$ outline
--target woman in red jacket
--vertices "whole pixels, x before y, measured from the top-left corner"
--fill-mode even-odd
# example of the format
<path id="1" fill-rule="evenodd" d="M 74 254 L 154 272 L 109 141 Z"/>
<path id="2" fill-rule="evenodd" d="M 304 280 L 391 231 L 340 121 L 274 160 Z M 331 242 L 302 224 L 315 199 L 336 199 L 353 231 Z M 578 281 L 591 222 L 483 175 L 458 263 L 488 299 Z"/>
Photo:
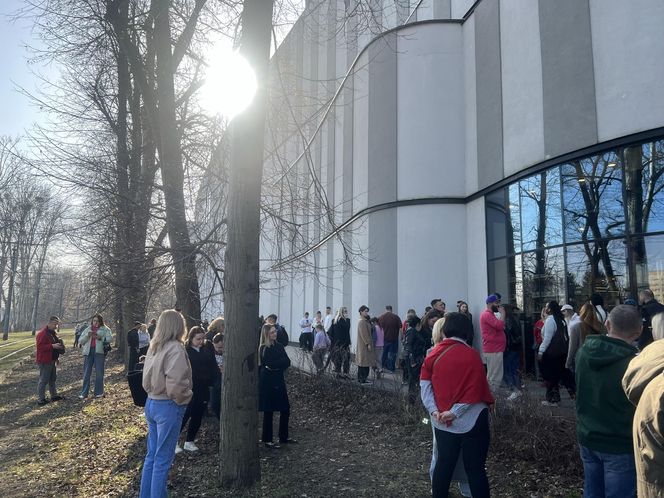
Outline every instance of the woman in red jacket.
<path id="1" fill-rule="evenodd" d="M 488 409 L 494 402 L 479 354 L 465 342 L 470 332 L 470 323 L 462 313 L 449 313 L 443 326 L 444 340 L 430 351 L 422 366 L 420 381 L 422 402 L 431 415 L 438 451 L 438 457 L 433 472 L 432 491 L 435 498 L 448 496 L 451 479 L 460 453 L 467 473 L 472 496 L 476 498 L 490 497 L 490 491 L 485 467 L 490 438 Z"/>

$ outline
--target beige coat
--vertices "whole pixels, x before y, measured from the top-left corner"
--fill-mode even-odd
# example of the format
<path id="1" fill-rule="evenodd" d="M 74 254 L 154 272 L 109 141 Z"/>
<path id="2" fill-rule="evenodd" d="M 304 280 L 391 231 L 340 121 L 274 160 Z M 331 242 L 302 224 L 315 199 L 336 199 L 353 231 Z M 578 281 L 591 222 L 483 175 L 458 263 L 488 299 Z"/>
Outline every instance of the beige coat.
<path id="1" fill-rule="evenodd" d="M 639 356 L 635 357 L 630 363 L 623 378 L 623 387 L 627 396 L 633 404 L 637 406 L 634 417 L 633 428 L 634 449 L 637 475 L 638 498 L 664 498 L 664 340 L 659 340 L 646 347 Z"/>
<path id="2" fill-rule="evenodd" d="M 357 332 L 357 347 L 355 360 L 358 367 L 372 367 L 376 365 L 376 361 L 371 332 L 371 325 L 368 319 L 361 318 L 358 323 Z"/>
<path id="3" fill-rule="evenodd" d="M 143 372 L 142 385 L 150 398 L 161 400 L 172 400 L 179 405 L 187 405 L 193 396 L 192 387 L 192 371 L 184 345 L 178 341 L 173 340 L 164 344 L 160 350 L 155 353 L 150 349 L 146 357 Z"/>

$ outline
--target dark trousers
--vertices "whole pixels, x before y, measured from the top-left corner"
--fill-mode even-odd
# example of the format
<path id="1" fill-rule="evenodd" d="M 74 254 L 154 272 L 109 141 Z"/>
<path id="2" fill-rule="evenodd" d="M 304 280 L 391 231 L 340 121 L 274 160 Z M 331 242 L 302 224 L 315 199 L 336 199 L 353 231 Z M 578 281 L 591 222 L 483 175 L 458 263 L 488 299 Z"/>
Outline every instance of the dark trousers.
<path id="1" fill-rule="evenodd" d="M 212 411 L 215 415 L 218 421 L 220 418 L 221 398 L 222 376 L 218 376 L 214 383 L 210 388 L 210 397 L 209 406 Z"/>
<path id="2" fill-rule="evenodd" d="M 272 442 L 273 438 L 273 412 L 267 412 L 263 412 L 262 443 Z M 284 442 L 288 440 L 289 434 L 289 422 L 290 410 L 280 411 L 279 430 L 279 441 Z"/>
<path id="3" fill-rule="evenodd" d="M 312 351 L 313 349 L 313 333 L 302 333 L 300 337 L 300 348 L 308 351 Z"/>
<path id="4" fill-rule="evenodd" d="M 448 498 L 449 488 L 460 451 L 462 453 L 463 463 L 467 474 L 472 496 L 476 498 L 485 498 L 490 496 L 489 484 L 485 468 L 490 439 L 488 411 L 487 408 L 480 413 L 474 426 L 468 433 L 456 434 L 434 428 L 438 453 L 438 457 L 434 469 L 432 481 L 432 494 L 434 498 Z"/>
<path id="5" fill-rule="evenodd" d="M 541 366 L 542 375 L 545 381 L 546 387 L 546 400 L 553 403 L 560 403 L 560 391 L 559 387 L 561 383 L 566 387 L 571 398 L 575 398 L 576 387 L 573 373 L 565 367 L 566 356 L 549 357 L 545 354 L 542 359 Z"/>
<path id="6" fill-rule="evenodd" d="M 394 372 L 396 365 L 396 359 L 398 352 L 398 341 L 385 341 L 381 360 L 383 368 L 392 372 Z"/>
<path id="7" fill-rule="evenodd" d="M 350 369 L 350 352 L 348 346 L 335 346 L 332 351 L 331 354 L 332 361 L 334 365 L 336 373 L 341 373 L 342 369 L 344 374 L 348 374 Z"/>
<path id="8" fill-rule="evenodd" d="M 186 441 L 193 442 L 200 428 L 206 405 L 206 398 L 200 389 L 194 389 L 194 394 L 186 409 L 181 426 L 181 431 L 184 429 L 188 422 Z M 207 391 L 207 387 L 203 390 Z"/>
<path id="9" fill-rule="evenodd" d="M 408 360 L 406 360 L 408 369 L 408 399 L 410 404 L 415 404 L 417 399 L 419 396 L 419 387 L 421 368 L 422 364 L 417 364 L 416 366 L 412 366 Z"/>
<path id="10" fill-rule="evenodd" d="M 359 382 L 366 382 L 368 378 L 370 370 L 370 367 L 364 367 L 358 366 L 358 378 Z"/>
<path id="11" fill-rule="evenodd" d="M 45 401 L 45 394 L 46 386 L 48 386 L 51 398 L 57 396 L 56 383 L 57 378 L 55 361 L 52 361 L 46 364 L 39 364 L 38 398 L 38 401 Z"/>

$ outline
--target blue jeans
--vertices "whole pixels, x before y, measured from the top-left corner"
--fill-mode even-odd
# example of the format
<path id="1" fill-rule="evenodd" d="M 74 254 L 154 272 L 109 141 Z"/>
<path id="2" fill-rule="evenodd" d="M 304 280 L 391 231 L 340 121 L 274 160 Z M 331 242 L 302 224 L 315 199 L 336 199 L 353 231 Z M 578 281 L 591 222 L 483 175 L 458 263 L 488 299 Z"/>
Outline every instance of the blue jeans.
<path id="1" fill-rule="evenodd" d="M 504 374 L 503 379 L 508 388 L 512 390 L 520 390 L 521 386 L 521 383 L 518 372 L 520 360 L 520 355 L 519 351 L 505 351 L 503 359 L 504 365 Z"/>
<path id="2" fill-rule="evenodd" d="M 145 415 L 148 426 L 147 451 L 142 472 L 139 498 L 167 498 L 167 483 L 168 473 L 172 463 L 184 413 L 188 405 L 177 405 L 173 400 L 156 400 L 148 398 L 145 407 Z"/>
<path id="3" fill-rule="evenodd" d="M 384 344 L 382 359 L 382 365 L 384 369 L 394 372 L 396 365 L 396 359 L 398 352 L 398 341 L 385 341 Z"/>
<path id="4" fill-rule="evenodd" d="M 584 489 L 583 494 L 584 498 L 625 498 L 636 497 L 636 477 L 635 462 L 633 453 L 617 454 L 602 453 L 580 446 L 580 452 L 584 470 Z"/>
<path id="5" fill-rule="evenodd" d="M 104 394 L 104 379 L 105 357 L 104 353 L 91 353 L 85 356 L 84 365 L 83 387 L 80 394 L 84 397 L 88 397 L 90 386 L 90 382 L 93 366 L 96 372 L 95 373 L 94 396 L 100 396 Z"/>

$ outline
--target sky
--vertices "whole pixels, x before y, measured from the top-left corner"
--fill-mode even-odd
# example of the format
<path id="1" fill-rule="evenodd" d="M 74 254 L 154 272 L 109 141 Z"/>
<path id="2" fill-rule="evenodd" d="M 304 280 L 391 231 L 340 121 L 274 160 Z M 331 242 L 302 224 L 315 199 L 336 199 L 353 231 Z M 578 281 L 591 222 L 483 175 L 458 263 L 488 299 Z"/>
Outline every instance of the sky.
<path id="1" fill-rule="evenodd" d="M 29 53 L 25 45 L 36 46 L 40 44 L 36 36 L 31 33 L 30 24 L 26 19 L 14 24 L 9 18 L 12 13 L 24 6 L 24 0 L 0 0 L 0 58 L 0 135 L 18 136 L 40 119 L 39 110 L 30 104 L 29 98 L 19 93 L 16 88 L 17 85 L 23 86 L 29 91 L 34 91 L 36 82 L 33 71 L 43 72 L 50 70 L 35 64 L 30 65 L 27 61 Z"/>

